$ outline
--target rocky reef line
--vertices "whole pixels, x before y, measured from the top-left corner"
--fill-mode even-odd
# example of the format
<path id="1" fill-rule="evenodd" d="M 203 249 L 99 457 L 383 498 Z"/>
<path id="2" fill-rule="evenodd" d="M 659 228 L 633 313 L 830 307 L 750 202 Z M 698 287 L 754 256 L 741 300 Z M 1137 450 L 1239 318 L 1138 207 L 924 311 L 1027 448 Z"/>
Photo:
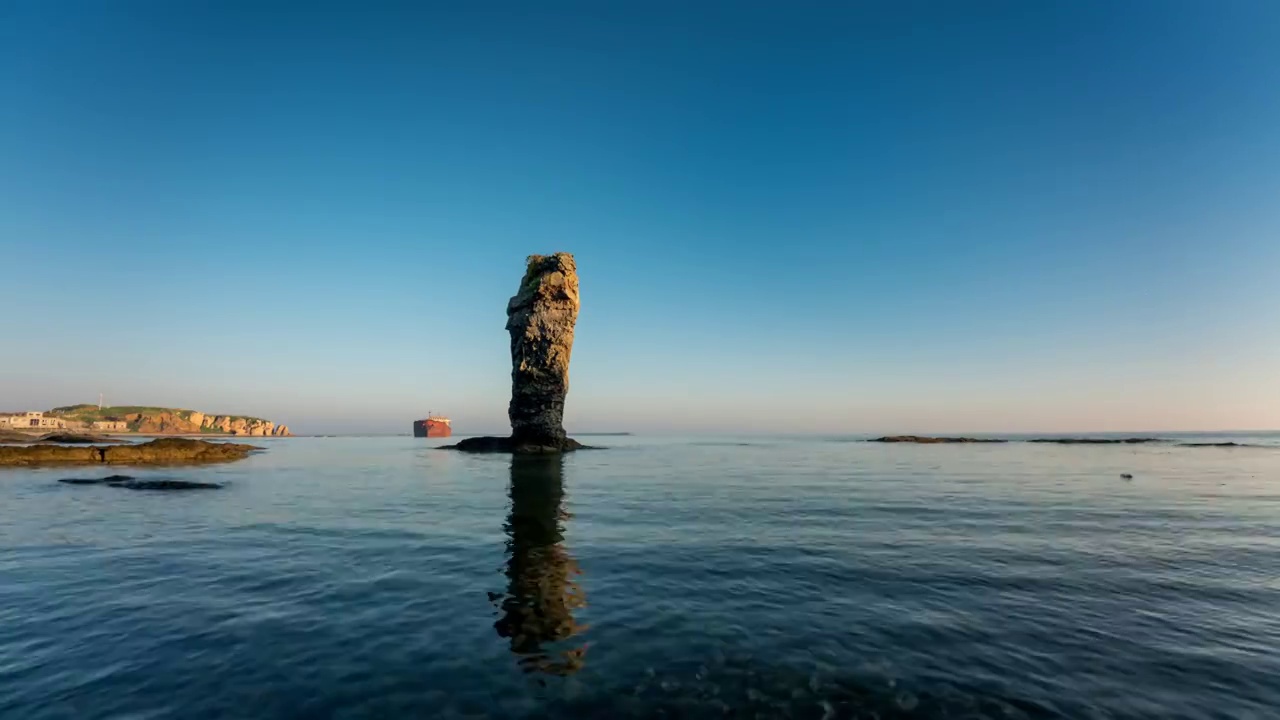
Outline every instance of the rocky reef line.
<path id="1" fill-rule="evenodd" d="M 262 448 L 245 444 L 214 442 L 183 438 L 163 438 L 144 443 L 99 446 L 44 444 L 0 447 L 0 466 L 85 465 L 192 465 L 231 462 L 242 459 Z"/>

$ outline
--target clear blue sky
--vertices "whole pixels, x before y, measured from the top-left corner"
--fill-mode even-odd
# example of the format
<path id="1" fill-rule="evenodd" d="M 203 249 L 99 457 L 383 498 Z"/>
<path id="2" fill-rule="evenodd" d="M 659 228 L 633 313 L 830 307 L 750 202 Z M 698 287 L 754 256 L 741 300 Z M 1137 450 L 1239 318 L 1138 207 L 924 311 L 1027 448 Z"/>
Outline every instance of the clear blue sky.
<path id="1" fill-rule="evenodd" d="M 0 409 L 23 409 L 97 400 L 259 414 L 309 432 L 400 431 L 429 409 L 451 414 L 461 431 L 503 430 L 509 382 L 504 309 L 530 252 L 569 251 L 578 256 L 583 295 L 568 410 L 569 430 L 1013 431 L 1280 427 L 1280 2 L 1248 1 L 754 3 L 750 2 L 332 3 L 9 0 L 0 10 Z"/>

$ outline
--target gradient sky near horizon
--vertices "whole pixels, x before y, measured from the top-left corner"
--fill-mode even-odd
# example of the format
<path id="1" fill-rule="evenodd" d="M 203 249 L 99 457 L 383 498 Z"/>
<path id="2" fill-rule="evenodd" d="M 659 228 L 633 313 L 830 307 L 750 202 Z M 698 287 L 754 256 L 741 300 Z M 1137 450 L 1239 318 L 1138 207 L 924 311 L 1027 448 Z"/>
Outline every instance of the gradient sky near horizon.
<path id="1" fill-rule="evenodd" d="M 578 257 L 583 295 L 567 417 L 570 431 L 891 432 L 1280 428 L 1280 2 L 1248 1 L 754 3 L 750 2 L 344 3 L 9 0 L 0 11 L 0 410 L 38 408 L 97 400 L 262 415 L 305 432 L 402 432 L 428 409 L 450 414 L 461 432 L 503 431 L 510 378 L 504 309 L 530 252 L 571 251 Z"/>

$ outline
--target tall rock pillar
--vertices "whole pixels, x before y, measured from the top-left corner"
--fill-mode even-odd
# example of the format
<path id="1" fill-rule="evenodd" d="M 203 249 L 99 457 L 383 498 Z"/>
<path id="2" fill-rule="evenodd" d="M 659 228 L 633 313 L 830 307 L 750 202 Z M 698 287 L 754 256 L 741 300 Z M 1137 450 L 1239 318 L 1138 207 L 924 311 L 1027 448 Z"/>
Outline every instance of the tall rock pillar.
<path id="1" fill-rule="evenodd" d="M 566 436 L 563 426 L 564 403 L 569 387 L 569 367 L 579 306 L 579 285 L 574 257 L 566 252 L 547 256 L 533 255 L 528 258 L 526 270 L 516 295 L 509 300 L 507 309 L 512 365 L 512 393 L 508 411 L 512 432 L 510 437 L 468 437 L 448 448 L 471 452 L 556 453 L 578 449 L 584 446 Z"/>
<path id="2" fill-rule="evenodd" d="M 564 403 L 569 387 L 569 366 L 579 305 L 579 285 L 574 258 L 567 252 L 547 256 L 533 255 L 528 258 L 526 271 L 517 293 L 508 303 L 506 327 L 511 339 L 512 375 L 512 395 L 509 408 L 513 445 L 520 446 L 562 447 L 566 441 L 563 420 Z"/>

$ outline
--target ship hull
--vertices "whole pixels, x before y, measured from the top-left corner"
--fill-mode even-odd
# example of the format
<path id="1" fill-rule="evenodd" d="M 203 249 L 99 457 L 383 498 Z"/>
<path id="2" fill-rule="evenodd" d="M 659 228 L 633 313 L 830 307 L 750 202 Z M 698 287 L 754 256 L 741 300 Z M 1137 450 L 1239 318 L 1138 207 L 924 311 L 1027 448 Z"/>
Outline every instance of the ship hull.
<path id="1" fill-rule="evenodd" d="M 439 422 L 431 420 L 418 420 L 413 423 L 413 433 L 415 437 L 449 437 L 452 435 L 451 426 L 447 423 Z"/>

